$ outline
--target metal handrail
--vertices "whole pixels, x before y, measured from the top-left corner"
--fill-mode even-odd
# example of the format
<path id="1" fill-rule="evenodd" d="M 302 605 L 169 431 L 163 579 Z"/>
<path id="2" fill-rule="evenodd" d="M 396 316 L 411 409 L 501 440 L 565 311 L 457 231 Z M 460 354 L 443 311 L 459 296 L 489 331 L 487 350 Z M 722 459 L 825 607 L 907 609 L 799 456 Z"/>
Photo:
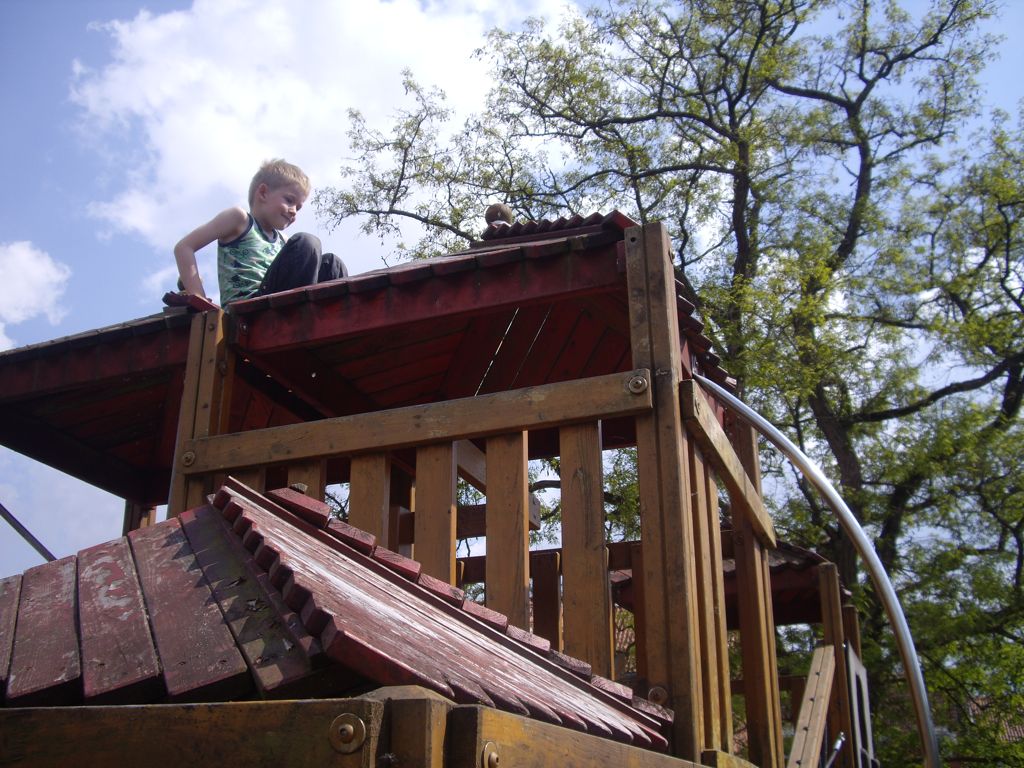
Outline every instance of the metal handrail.
<path id="1" fill-rule="evenodd" d="M 930 768 L 939 768 L 940 764 L 937 738 L 929 707 L 927 691 L 910 631 L 895 591 L 868 537 L 846 504 L 818 466 L 773 425 L 725 389 L 705 377 L 694 374 L 695 379 L 733 409 L 736 413 L 773 443 L 803 474 L 822 495 L 832 509 L 843 529 L 852 541 L 865 566 L 892 626 L 909 685 L 926 765 Z"/>

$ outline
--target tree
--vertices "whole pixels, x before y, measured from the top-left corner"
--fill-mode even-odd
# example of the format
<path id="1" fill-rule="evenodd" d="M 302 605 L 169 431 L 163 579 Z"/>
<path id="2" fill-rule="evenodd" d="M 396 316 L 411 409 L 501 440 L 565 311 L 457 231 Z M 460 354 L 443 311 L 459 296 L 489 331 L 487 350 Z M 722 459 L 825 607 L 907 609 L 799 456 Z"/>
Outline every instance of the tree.
<path id="1" fill-rule="evenodd" d="M 1024 211 L 1024 146 L 1004 115 L 970 136 L 980 117 L 976 77 L 994 46 L 979 27 L 996 10 L 989 0 L 940 0 L 916 19 L 895 3 L 842 0 L 624 0 L 569 18 L 556 31 L 530 20 L 519 32 L 493 31 L 480 54 L 491 61 L 495 84 L 483 112 L 455 129 L 441 93 L 405 80 L 413 104 L 386 134 L 371 130 L 355 114 L 351 139 L 357 162 L 345 170 L 348 187 L 319 195 L 320 212 L 331 221 L 360 215 L 367 233 L 394 234 L 403 219 L 427 225 L 421 240 L 399 248 L 407 257 L 454 250 L 471 237 L 480 211 L 499 198 L 524 219 L 619 208 L 643 222 L 663 220 L 677 245 L 677 274 L 744 395 L 831 474 L 901 592 L 936 701 L 934 713 L 950 734 L 942 749 L 969 758 L 1003 749 L 1000 759 L 1024 761 L 1024 745 L 992 746 L 990 711 L 1019 712 L 1024 681 L 1019 667 L 1005 664 L 1024 636 L 1024 528 L 1021 403 L 1024 387 L 1024 255 L 1021 230 Z M 834 560 L 867 611 L 867 644 L 883 762 L 900 764 L 914 759 L 899 717 L 884 717 L 889 707 L 905 713 L 897 664 L 880 607 L 861 577 L 852 546 L 811 489 L 767 454 L 776 522 L 785 536 Z"/>

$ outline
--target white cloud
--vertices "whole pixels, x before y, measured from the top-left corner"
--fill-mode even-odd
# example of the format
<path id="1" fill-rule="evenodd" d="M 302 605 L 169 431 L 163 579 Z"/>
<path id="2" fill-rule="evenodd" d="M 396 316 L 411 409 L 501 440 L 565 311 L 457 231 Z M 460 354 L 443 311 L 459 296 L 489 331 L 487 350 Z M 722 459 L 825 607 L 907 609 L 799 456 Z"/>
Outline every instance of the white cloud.
<path id="1" fill-rule="evenodd" d="M 0 350 L 11 348 L 15 343 L 6 334 L 7 326 L 20 323 L 44 315 L 51 324 L 57 324 L 66 312 L 60 302 L 71 272 L 69 267 L 57 261 L 27 240 L 7 243 L 0 243 Z"/>
<path id="2" fill-rule="evenodd" d="M 106 199 L 95 201 L 89 211 L 114 230 L 141 236 L 156 252 L 166 255 L 181 236 L 225 207 L 244 203 L 249 180 L 263 159 L 282 156 L 304 168 L 317 187 L 335 183 L 347 149 L 347 109 L 358 108 L 372 124 L 384 126 L 397 107 L 405 103 L 400 72 L 408 67 L 423 84 L 442 86 L 456 110 L 466 115 L 481 106 L 489 85 L 485 65 L 472 57 L 492 25 L 515 26 L 529 15 L 556 15 L 565 0 L 466 0 L 444 3 L 413 0 L 330 2 L 323 0 L 197 0 L 190 10 L 157 15 L 142 11 L 134 19 L 96 25 L 99 31 L 110 36 L 112 61 L 98 70 L 76 60 L 72 97 L 82 110 L 83 132 L 102 147 L 123 174 Z M 315 232 L 357 272 L 381 266 L 374 241 L 353 243 L 355 228 L 327 233 L 307 208 L 293 229 Z M 208 287 L 215 285 L 212 248 L 199 257 Z"/>

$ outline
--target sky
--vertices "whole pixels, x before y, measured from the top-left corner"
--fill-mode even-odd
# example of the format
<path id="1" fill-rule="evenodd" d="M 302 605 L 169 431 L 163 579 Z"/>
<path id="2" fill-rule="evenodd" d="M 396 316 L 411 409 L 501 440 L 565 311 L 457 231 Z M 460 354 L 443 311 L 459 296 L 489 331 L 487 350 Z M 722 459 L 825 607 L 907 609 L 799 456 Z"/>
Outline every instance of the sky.
<path id="1" fill-rule="evenodd" d="M 267 158 L 284 157 L 305 169 L 315 188 L 337 184 L 347 147 L 348 109 L 360 109 L 370 124 L 383 129 L 404 100 L 401 72 L 408 67 L 422 84 L 444 89 L 455 112 L 466 115 L 482 106 L 489 84 L 486 65 L 472 56 L 491 27 L 514 29 L 530 15 L 558 16 L 567 0 L 11 0 L 0 0 L 0 73 L 7 117 L 0 122 L 0 150 L 5 181 L 0 187 L 0 352 L 161 312 L 161 297 L 177 280 L 171 248 L 180 237 L 226 207 L 243 204 L 251 175 Z M 120 535 L 124 501 L 0 447 L 0 501 L 59 558 Z M 990 31 L 1007 35 L 984 78 L 991 101 L 1013 112 L 1022 95 L 1024 0 L 1008 0 L 1001 21 L 990 24 Z M 358 233 L 356 221 L 329 231 L 307 205 L 291 231 L 310 231 L 345 260 L 352 274 L 385 266 L 381 244 Z M 22 572 L 43 559 L 0 519 L 0 577 Z M 208 290 L 216 284 L 212 247 L 200 252 L 199 266 Z"/>

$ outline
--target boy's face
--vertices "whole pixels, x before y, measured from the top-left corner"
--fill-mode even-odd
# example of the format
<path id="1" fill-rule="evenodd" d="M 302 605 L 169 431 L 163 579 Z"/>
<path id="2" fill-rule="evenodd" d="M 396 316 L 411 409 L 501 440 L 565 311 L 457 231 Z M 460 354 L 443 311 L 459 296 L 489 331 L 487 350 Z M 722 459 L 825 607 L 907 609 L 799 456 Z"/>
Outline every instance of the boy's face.
<path id="1" fill-rule="evenodd" d="M 272 188 L 264 184 L 260 185 L 257 191 L 254 208 L 259 208 L 253 212 L 264 228 L 283 230 L 293 223 L 307 196 L 302 187 L 295 183 L 289 183 Z"/>

